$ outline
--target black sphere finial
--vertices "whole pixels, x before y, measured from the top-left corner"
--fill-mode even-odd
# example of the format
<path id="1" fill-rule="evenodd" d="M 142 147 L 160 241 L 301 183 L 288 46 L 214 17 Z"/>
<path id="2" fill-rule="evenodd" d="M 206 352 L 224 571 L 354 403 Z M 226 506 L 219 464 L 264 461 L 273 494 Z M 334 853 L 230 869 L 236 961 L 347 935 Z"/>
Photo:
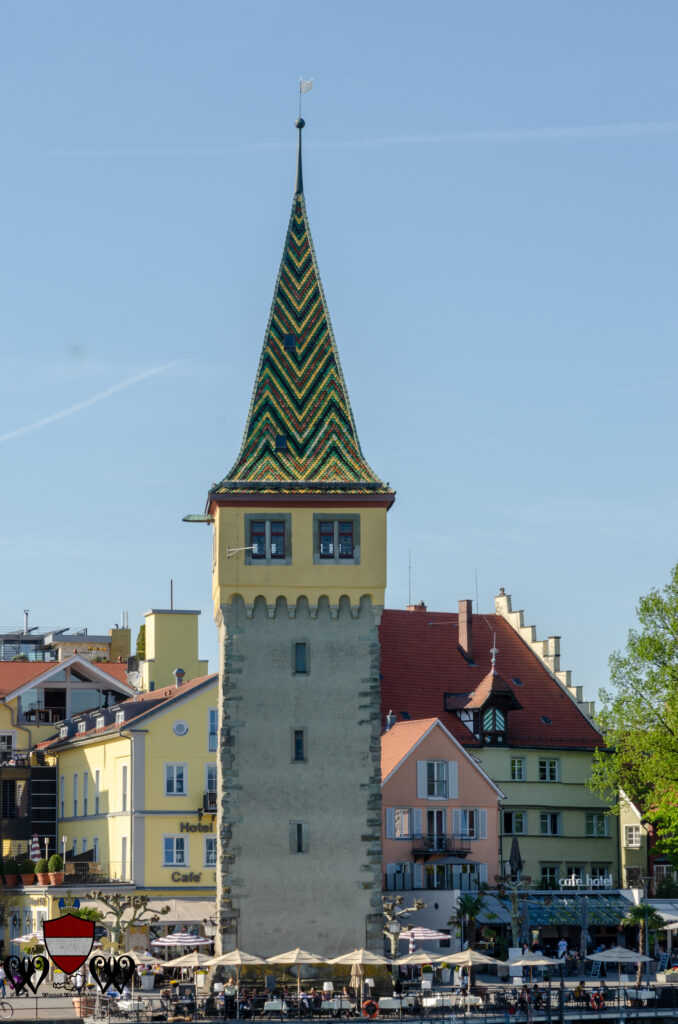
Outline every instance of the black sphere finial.
<path id="1" fill-rule="evenodd" d="M 295 122 L 295 127 L 296 127 L 301 130 L 305 127 L 305 122 L 303 118 L 298 118 Z"/>

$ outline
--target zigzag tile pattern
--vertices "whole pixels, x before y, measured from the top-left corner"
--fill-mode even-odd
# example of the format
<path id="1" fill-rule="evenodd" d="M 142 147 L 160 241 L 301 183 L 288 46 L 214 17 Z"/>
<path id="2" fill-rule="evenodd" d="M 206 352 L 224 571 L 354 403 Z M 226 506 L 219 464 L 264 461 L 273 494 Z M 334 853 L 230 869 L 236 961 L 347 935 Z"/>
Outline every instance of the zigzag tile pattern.
<path id="1" fill-rule="evenodd" d="M 229 475 L 213 489 L 217 492 L 242 490 L 247 481 L 259 492 L 268 485 L 293 491 L 331 490 L 333 484 L 343 492 L 389 491 L 370 468 L 362 454 L 317 269 L 303 195 L 295 196 L 269 321 L 240 454 Z M 294 340 L 290 346 L 284 340 L 291 335 Z"/>

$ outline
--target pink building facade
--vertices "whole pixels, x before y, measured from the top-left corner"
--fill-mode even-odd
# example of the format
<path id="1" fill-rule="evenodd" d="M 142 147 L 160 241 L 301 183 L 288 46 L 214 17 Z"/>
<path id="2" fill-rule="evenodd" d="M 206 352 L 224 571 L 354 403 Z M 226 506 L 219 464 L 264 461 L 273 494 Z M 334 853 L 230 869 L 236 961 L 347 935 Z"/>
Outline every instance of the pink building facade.
<path id="1" fill-rule="evenodd" d="M 437 718 L 397 722 L 382 735 L 382 827 L 383 889 L 389 892 L 401 890 L 475 890 L 482 882 L 494 883 L 494 876 L 499 873 L 499 802 L 505 795 Z"/>

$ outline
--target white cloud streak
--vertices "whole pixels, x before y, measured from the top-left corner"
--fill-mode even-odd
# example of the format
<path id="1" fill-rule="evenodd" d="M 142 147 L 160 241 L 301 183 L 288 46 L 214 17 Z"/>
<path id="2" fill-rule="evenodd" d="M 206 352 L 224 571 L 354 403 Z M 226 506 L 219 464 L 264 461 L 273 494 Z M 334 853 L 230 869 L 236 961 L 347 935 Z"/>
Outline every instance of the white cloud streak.
<path id="1" fill-rule="evenodd" d="M 63 409 L 32 423 L 0 435 L 0 444 L 32 432 L 39 430 L 48 425 L 72 415 L 103 400 L 141 381 L 157 375 L 182 364 L 187 360 L 180 360 L 150 369 L 118 383 L 67 408 Z"/>
<path id="2" fill-rule="evenodd" d="M 411 135 L 389 136 L 332 142 L 318 142 L 309 144 L 319 148 L 370 147 L 429 144 L 445 145 L 500 144 L 513 144 L 525 142 L 546 142 L 621 139 L 673 134 L 678 133 L 678 121 L 650 121 L 646 122 L 629 122 L 583 126 L 551 126 L 538 128 L 473 130 L 426 135 Z"/>
<path id="3" fill-rule="evenodd" d="M 552 126 L 532 128 L 481 129 L 432 134 L 408 134 L 330 141 L 304 140 L 304 147 L 314 149 L 378 148 L 425 145 L 451 145 L 466 146 L 487 144 L 512 145 L 524 143 L 537 143 L 619 140 L 673 135 L 678 133 L 678 121 L 644 121 L 572 126 Z M 218 157 L 291 148 L 292 142 L 264 141 L 212 148 L 115 148 L 95 150 L 52 150 L 50 155 L 69 156 L 78 155 L 127 157 Z"/>

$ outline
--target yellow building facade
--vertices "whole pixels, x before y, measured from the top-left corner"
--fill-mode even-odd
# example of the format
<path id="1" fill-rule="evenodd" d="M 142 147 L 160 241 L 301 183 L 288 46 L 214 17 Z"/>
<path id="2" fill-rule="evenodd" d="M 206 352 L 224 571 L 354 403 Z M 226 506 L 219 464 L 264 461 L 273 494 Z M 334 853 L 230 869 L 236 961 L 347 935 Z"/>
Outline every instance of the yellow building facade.
<path id="1" fill-rule="evenodd" d="M 216 676 L 207 676 L 132 699 L 116 707 L 112 722 L 96 725 L 96 716 L 84 716 L 75 723 L 85 722 L 87 729 L 49 748 L 57 756 L 59 784 L 59 835 L 65 851 L 66 884 L 96 885 L 122 882 L 149 893 L 164 896 L 203 895 L 214 896 L 216 861 L 216 763 L 215 752 Z"/>

